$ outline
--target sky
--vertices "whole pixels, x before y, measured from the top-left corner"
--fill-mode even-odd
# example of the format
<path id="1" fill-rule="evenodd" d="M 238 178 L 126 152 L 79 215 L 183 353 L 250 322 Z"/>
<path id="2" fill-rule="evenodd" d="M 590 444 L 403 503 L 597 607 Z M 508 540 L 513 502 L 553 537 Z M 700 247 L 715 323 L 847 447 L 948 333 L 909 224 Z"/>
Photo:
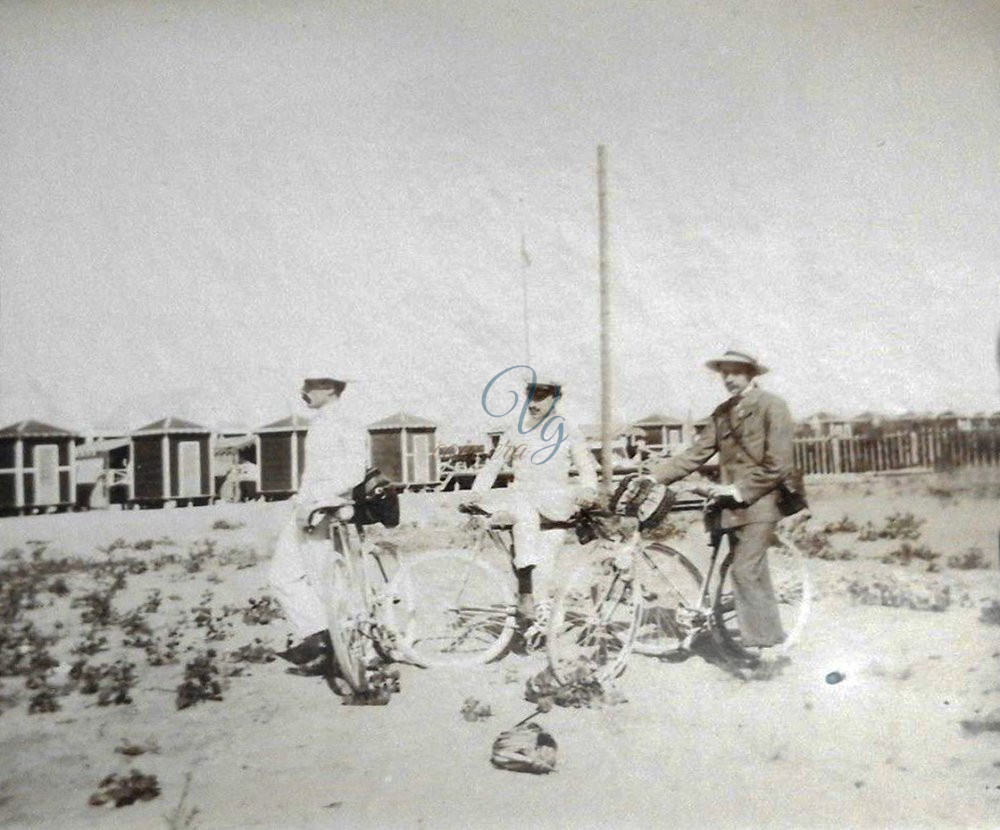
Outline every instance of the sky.
<path id="1" fill-rule="evenodd" d="M 614 417 L 629 421 L 656 411 L 700 418 L 725 395 L 704 361 L 730 346 L 751 351 L 772 369 L 761 384 L 787 398 L 794 414 L 1000 409 L 997 346 L 1000 309 L 1000 3 L 970 2 L 547 2 L 60 2 L 3 0 L 0 17 L 0 421 L 34 418 L 82 430 L 124 430 L 171 414 L 214 425 L 256 426 L 295 411 L 299 379 L 318 371 L 352 379 L 344 402 L 369 421 L 403 410 L 438 421 L 445 437 L 470 437 L 493 423 L 480 404 L 484 386 L 505 367 L 526 363 L 565 383 L 566 414 L 582 422 L 598 421 L 600 394 L 596 147 L 606 146 Z"/>

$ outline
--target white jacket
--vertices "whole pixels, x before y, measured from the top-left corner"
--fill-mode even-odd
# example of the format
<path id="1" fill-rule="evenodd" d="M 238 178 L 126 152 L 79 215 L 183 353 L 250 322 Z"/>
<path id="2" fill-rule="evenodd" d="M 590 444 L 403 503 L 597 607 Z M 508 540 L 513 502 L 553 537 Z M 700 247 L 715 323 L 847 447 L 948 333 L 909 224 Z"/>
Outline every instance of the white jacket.
<path id="1" fill-rule="evenodd" d="M 513 488 L 542 492 L 569 488 L 571 481 L 569 473 L 571 462 L 579 475 L 574 483 L 582 487 L 597 489 L 597 469 L 595 460 L 581 431 L 557 415 L 558 420 L 547 426 L 543 432 L 544 422 L 525 434 L 519 432 L 516 425 L 507 429 L 501 438 L 500 443 L 474 481 L 471 491 L 480 492 L 488 490 L 492 487 L 506 460 L 510 459 L 514 477 Z M 562 430 L 562 440 L 554 451 L 560 425 Z"/>
<path id="2" fill-rule="evenodd" d="M 338 401 L 331 400 L 317 412 L 308 430 L 305 440 L 305 461 L 296 503 L 301 506 L 336 503 L 342 500 L 350 489 L 363 481 L 366 467 L 366 431 L 363 426 L 344 417 Z"/>

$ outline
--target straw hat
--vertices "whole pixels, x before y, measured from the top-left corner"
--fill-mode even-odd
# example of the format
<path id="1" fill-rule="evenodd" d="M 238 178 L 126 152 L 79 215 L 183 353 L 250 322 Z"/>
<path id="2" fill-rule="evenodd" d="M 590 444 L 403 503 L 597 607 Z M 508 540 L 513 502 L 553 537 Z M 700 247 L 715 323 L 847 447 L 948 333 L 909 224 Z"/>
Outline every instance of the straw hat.
<path id="1" fill-rule="evenodd" d="M 727 364 L 737 364 L 747 366 L 754 376 L 765 374 L 769 371 L 768 367 L 761 365 L 756 358 L 744 352 L 733 350 L 728 350 L 720 357 L 711 359 L 704 364 L 712 370 L 718 372 L 722 371 L 722 365 Z"/>

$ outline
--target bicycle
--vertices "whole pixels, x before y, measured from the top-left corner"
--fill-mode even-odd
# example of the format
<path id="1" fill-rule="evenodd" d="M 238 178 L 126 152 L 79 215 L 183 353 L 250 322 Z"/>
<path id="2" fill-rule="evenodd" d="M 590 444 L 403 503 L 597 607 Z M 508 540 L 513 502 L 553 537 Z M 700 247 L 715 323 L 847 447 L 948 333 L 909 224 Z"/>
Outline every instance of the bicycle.
<path id="1" fill-rule="evenodd" d="M 411 662 L 424 667 L 468 666 L 496 661 L 508 653 L 517 629 L 517 589 L 511 565 L 514 558 L 513 517 L 504 512 L 491 513 L 480 506 L 460 505 L 458 510 L 471 518 L 465 532 L 471 533 L 471 543 L 464 547 L 435 550 L 416 555 L 403 564 L 397 576 L 398 592 L 410 597 L 410 603 L 396 610 L 409 615 L 406 620 L 399 620 L 396 628 L 406 632 L 399 644 L 401 653 Z M 566 521 L 541 520 L 541 530 L 574 529 L 582 521 L 579 514 Z"/>
<path id="2" fill-rule="evenodd" d="M 683 660 L 707 635 L 723 661 L 740 666 L 751 666 L 756 658 L 742 645 L 730 582 L 731 550 L 720 560 L 722 536 L 710 537 L 708 566 L 703 574 L 687 554 L 670 545 L 644 539 L 636 528 L 607 543 L 597 553 L 577 564 L 555 597 L 547 638 L 548 661 L 558 682 L 567 683 L 579 677 L 581 668 L 601 683 L 621 675 L 633 651 L 667 660 Z M 811 583 L 805 570 L 801 577 L 793 572 L 790 585 L 779 591 L 779 606 L 788 637 L 780 652 L 788 649 L 799 636 L 811 601 Z M 778 535 L 785 549 L 794 553 L 801 568 L 806 560 L 787 536 Z M 788 568 L 779 563 L 776 572 L 787 577 Z M 703 495 L 697 486 L 677 489 Z"/>
<path id="3" fill-rule="evenodd" d="M 405 592 L 405 584 L 392 579 L 399 571 L 398 555 L 392 547 L 366 543 L 361 530 L 352 527 L 354 508 L 352 502 L 320 507 L 310 512 L 306 526 L 307 533 L 315 533 L 324 527 L 334 554 L 323 559 L 322 594 L 327 597 L 327 621 L 335 660 L 342 676 L 357 696 L 376 696 L 390 684 L 391 678 L 379 669 L 387 663 L 406 661 L 398 645 L 406 636 L 397 626 L 405 617 L 398 609 L 411 606 L 412 600 Z"/>

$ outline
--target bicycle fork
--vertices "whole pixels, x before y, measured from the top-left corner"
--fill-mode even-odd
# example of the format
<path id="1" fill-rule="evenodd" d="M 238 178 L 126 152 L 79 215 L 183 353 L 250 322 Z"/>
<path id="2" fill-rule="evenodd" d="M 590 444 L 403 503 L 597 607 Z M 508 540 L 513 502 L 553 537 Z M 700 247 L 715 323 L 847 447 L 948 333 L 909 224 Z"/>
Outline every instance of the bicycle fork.
<path id="1" fill-rule="evenodd" d="M 710 585 L 721 547 L 723 534 L 719 533 L 712 533 L 709 545 L 711 552 L 709 563 L 701 582 L 698 607 L 694 614 L 698 623 L 691 626 L 689 631 L 683 640 L 682 647 L 685 651 L 690 651 L 694 641 L 704 630 L 704 623 L 711 624 L 713 611 L 710 595 Z"/>

